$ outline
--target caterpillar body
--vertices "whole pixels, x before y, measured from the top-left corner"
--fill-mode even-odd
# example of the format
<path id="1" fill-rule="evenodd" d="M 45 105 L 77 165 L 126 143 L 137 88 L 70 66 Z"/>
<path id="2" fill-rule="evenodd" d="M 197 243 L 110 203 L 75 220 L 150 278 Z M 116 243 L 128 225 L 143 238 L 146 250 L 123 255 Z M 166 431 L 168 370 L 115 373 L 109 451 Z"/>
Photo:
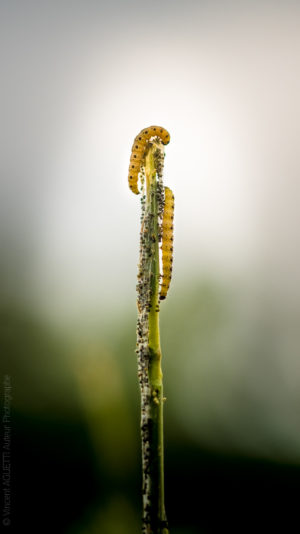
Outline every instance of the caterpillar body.
<path id="1" fill-rule="evenodd" d="M 164 186 L 165 194 L 165 203 L 162 222 L 162 244 L 161 248 L 162 252 L 162 276 L 159 300 L 165 300 L 170 285 L 172 274 L 173 252 L 173 235 L 174 203 L 174 196 L 170 188 Z"/>
<path id="2" fill-rule="evenodd" d="M 143 164 L 146 147 L 149 140 L 153 137 L 159 137 L 164 145 L 168 144 L 170 140 L 170 135 L 167 130 L 162 127 L 158 126 L 151 126 L 144 129 L 135 137 L 131 153 L 128 177 L 129 186 L 133 193 L 139 194 L 138 183 L 138 176 L 140 171 Z"/>

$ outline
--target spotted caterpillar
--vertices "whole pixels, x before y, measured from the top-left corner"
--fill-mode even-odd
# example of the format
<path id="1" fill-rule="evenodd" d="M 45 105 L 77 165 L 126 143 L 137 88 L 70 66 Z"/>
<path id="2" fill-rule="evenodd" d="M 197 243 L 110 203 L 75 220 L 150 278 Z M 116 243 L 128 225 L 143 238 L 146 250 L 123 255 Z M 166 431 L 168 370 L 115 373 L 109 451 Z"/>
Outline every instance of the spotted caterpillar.
<path id="1" fill-rule="evenodd" d="M 170 188 L 165 187 L 165 203 L 162 222 L 162 244 L 161 248 L 162 252 L 162 278 L 160 292 L 160 300 L 165 300 L 169 287 L 172 275 L 173 251 L 173 230 L 174 208 L 174 196 Z"/>
<path id="2" fill-rule="evenodd" d="M 146 146 L 150 138 L 157 136 L 161 139 L 164 145 L 168 144 L 170 140 L 170 136 L 168 132 L 163 128 L 159 126 L 150 126 L 150 127 L 143 129 L 135 138 L 132 148 L 128 177 L 129 186 L 133 193 L 139 194 L 138 185 L 138 175 L 140 171 L 141 167 L 143 163 L 145 151 Z"/>

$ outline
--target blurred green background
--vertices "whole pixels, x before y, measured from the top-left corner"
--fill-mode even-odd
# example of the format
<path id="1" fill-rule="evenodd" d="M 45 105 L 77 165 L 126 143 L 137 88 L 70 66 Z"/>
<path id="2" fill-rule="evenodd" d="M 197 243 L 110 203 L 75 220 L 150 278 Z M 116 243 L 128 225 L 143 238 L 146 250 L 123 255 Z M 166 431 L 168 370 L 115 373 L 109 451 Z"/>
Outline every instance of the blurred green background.
<path id="1" fill-rule="evenodd" d="M 12 388 L 11 530 L 71 534 L 129 534 L 140 531 L 141 485 L 139 421 L 139 393 L 135 350 L 136 296 L 135 291 L 139 243 L 139 201 L 128 189 L 127 172 L 132 142 L 139 130 L 150 124 L 161 124 L 172 133 L 166 152 L 164 181 L 175 193 L 174 275 L 168 297 L 161 307 L 161 336 L 165 393 L 166 505 L 172 534 L 266 532 L 276 529 L 291 533 L 298 522 L 298 499 L 300 487 L 300 401 L 299 344 L 300 333 L 299 226 L 299 6 L 295 1 L 259 2 L 138 2 L 23 2 L 11 1 L 0 5 L 1 103 L 2 129 L 0 214 L 1 376 L 10 375 Z"/>

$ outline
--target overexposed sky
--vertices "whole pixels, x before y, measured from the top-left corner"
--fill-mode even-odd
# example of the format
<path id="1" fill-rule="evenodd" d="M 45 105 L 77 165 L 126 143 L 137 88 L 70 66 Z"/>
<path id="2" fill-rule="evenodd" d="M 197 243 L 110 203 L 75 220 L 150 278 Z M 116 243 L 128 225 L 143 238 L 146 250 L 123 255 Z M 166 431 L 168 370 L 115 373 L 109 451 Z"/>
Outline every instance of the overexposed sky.
<path id="1" fill-rule="evenodd" d="M 165 182 L 175 193 L 175 261 L 174 284 L 192 273 L 212 272 L 217 276 L 251 276 L 253 272 L 277 286 L 299 283 L 296 242 L 299 238 L 299 96 L 300 8 L 298 2 L 170 2 L 112 2 L 108 4 L 94 1 L 56 2 L 11 2 L 1 6 L 2 136 L 1 151 L 1 230 L 8 272 L 12 262 L 17 275 L 19 266 L 23 285 L 42 306 L 63 310 L 90 310 L 109 303 L 114 307 L 123 296 L 133 298 L 138 257 L 139 201 L 128 189 L 127 173 L 132 142 L 139 130 L 151 124 L 160 124 L 170 131 L 172 140 L 166 148 Z"/>

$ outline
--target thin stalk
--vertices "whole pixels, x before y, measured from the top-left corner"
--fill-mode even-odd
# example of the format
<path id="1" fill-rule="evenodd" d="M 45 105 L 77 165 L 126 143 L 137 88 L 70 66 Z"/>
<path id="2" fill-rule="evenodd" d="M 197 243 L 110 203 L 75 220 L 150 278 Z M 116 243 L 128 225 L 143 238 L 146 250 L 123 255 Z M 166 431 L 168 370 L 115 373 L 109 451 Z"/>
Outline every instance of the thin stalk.
<path id="1" fill-rule="evenodd" d="M 143 534 L 169 534 L 165 510 L 164 495 L 164 453 L 163 430 L 163 376 L 161 366 L 161 355 L 159 324 L 159 275 L 160 271 L 159 242 L 159 207 L 162 201 L 160 188 L 157 179 L 157 154 L 161 148 L 154 144 L 149 148 L 145 161 L 146 199 L 141 232 L 141 254 L 138 290 L 140 288 L 138 300 L 139 315 L 138 330 L 139 375 L 141 388 L 142 410 L 141 428 L 142 432 L 143 482 Z M 146 317 L 143 310 L 143 305 L 145 298 L 144 285 L 149 286 L 148 312 Z"/>

